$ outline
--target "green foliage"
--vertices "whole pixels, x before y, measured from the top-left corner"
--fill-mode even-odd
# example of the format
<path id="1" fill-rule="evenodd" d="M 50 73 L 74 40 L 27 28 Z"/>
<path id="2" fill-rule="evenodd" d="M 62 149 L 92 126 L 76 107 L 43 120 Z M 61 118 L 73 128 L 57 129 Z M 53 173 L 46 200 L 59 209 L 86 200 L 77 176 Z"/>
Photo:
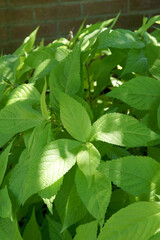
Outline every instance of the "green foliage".
<path id="1" fill-rule="evenodd" d="M 64 38 L 54 41 L 46 46 L 42 43 L 36 47 L 35 41 L 38 28 L 26 38 L 21 46 L 12 54 L 0 57 L 0 239 L 9 240 L 33 239 L 42 240 L 122 240 L 127 239 L 144 240 L 159 239 L 160 213 L 160 102 L 160 44 L 159 29 L 157 28 L 149 33 L 147 31 L 154 23 L 160 24 L 160 16 L 155 16 L 150 19 L 144 18 L 142 26 L 136 32 L 125 29 L 113 29 L 118 17 L 106 21 L 85 27 L 83 23 L 75 37 L 70 41 Z"/>

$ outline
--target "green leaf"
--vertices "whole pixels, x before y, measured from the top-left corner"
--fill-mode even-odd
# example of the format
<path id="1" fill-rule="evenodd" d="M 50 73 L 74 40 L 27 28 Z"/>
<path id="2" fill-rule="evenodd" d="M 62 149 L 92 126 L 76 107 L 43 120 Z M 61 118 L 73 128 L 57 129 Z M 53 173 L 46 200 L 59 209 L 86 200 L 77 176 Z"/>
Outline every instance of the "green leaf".
<path id="1" fill-rule="evenodd" d="M 26 240 L 40 240 L 42 239 L 40 230 L 35 217 L 35 210 L 33 209 L 31 218 L 30 219 L 28 223 L 25 228 L 23 235 L 23 239 Z"/>
<path id="2" fill-rule="evenodd" d="M 40 95 L 36 88 L 35 88 L 33 84 L 23 84 L 19 86 L 12 91 L 7 102 L 7 105 L 12 104 L 18 101 L 21 101 L 26 102 L 31 104 L 34 103 L 39 103 L 40 101 Z"/>
<path id="3" fill-rule="evenodd" d="M 128 30 L 124 29 L 117 29 L 115 30 L 111 30 L 110 32 L 106 30 L 101 33 L 98 37 L 98 47 L 99 49 L 116 48 L 124 49 L 131 48 L 139 49 L 144 47 L 144 43 L 132 32 Z"/>
<path id="4" fill-rule="evenodd" d="M 82 145 L 82 146 L 78 154 L 77 155 L 77 162 L 78 166 L 83 173 L 87 179 L 91 179 L 93 175 L 96 171 L 96 169 L 100 162 L 101 158 L 101 157 L 98 151 L 94 146 L 92 143 L 87 143 L 86 145 Z"/>
<path id="5" fill-rule="evenodd" d="M 0 58 L 0 78 L 1 82 L 3 80 L 11 83 L 15 83 L 16 79 L 16 73 L 18 66 L 20 62 L 19 58 L 18 56 L 10 55 L 6 55 Z"/>
<path id="6" fill-rule="evenodd" d="M 70 193 L 68 197 L 66 206 L 64 214 L 64 218 L 63 225 L 61 232 L 62 232 L 72 225 L 76 223 L 82 219 L 87 213 L 87 211 L 82 202 L 77 193 L 76 187 L 74 184 L 73 187 L 71 189 Z"/>
<path id="7" fill-rule="evenodd" d="M 41 110 L 42 114 L 44 117 L 44 118 L 48 119 L 48 117 L 49 117 L 46 103 L 46 98 L 45 100 L 46 96 L 46 92 L 47 88 L 46 78 L 45 80 L 44 87 L 42 92 L 40 101 L 41 105 Z"/>
<path id="8" fill-rule="evenodd" d="M 148 66 L 147 61 L 147 59 L 145 55 L 144 56 L 144 51 L 140 51 L 136 49 L 131 49 L 128 53 L 128 57 L 126 63 L 126 64 L 122 72 L 121 76 L 123 76 L 128 73 L 132 73 L 133 72 L 142 74 L 147 71 Z"/>
<path id="9" fill-rule="evenodd" d="M 159 136 L 144 125 L 134 118 L 130 116 L 118 113 L 109 113 L 111 114 L 106 114 L 101 117 L 93 124 L 92 129 L 91 137 L 90 141 L 95 141 L 99 140 L 102 141 L 121 146 L 132 147 L 143 146 L 145 145 L 152 140 L 160 139 L 159 138 Z"/>
<path id="10" fill-rule="evenodd" d="M 20 132 L 25 131 L 29 129 L 34 127 L 39 124 L 44 120 L 39 112 L 33 109 L 28 105 L 24 103 L 20 102 L 16 102 L 13 104 L 7 105 L 7 106 L 3 108 L 0 112 L 0 147 L 1 147 L 10 139 L 16 134 Z"/>
<path id="11" fill-rule="evenodd" d="M 156 59 L 154 63 L 150 69 L 149 69 L 152 76 L 158 80 L 160 80 L 160 59 Z"/>
<path id="12" fill-rule="evenodd" d="M 1 189 L 0 192 L 0 217 L 3 218 L 10 218 L 12 221 L 12 206 L 9 196 L 8 191 L 6 185 L 5 188 Z"/>
<path id="13" fill-rule="evenodd" d="M 62 228 L 61 224 L 55 221 L 54 220 L 47 216 L 48 229 L 50 240 L 72 240 L 72 238 L 69 233 L 68 231 L 63 231 L 65 232 L 61 233 L 61 228 Z"/>
<path id="14" fill-rule="evenodd" d="M 157 233 L 150 238 L 148 239 L 151 240 L 159 240 L 160 238 L 160 231 L 157 232 Z"/>
<path id="15" fill-rule="evenodd" d="M 26 40 L 24 40 L 22 45 L 14 52 L 14 56 L 15 55 L 21 56 L 26 54 L 24 53 L 29 53 L 32 49 L 35 42 L 36 37 L 38 29 L 40 28 L 38 26 L 29 36 L 24 39 Z"/>
<path id="16" fill-rule="evenodd" d="M 5 174 L 7 167 L 9 153 L 11 149 L 13 142 L 14 141 L 12 141 L 1 154 L 0 157 L 0 185 L 2 184 L 3 178 Z"/>
<path id="17" fill-rule="evenodd" d="M 97 229 L 98 225 L 97 221 L 92 221 L 92 222 L 85 224 L 79 226 L 76 230 L 76 237 L 75 235 L 74 240 L 96 240 L 97 238 Z"/>
<path id="18" fill-rule="evenodd" d="M 33 66 L 31 67 L 35 68 L 35 71 L 31 80 L 29 81 L 35 81 L 40 78 L 42 78 L 46 76 L 57 66 L 58 66 L 61 61 L 66 58 L 69 52 L 67 49 L 61 48 L 60 47 L 54 49 L 47 47 L 40 49 L 36 52 L 34 52 L 30 55 L 26 61 L 28 65 Z"/>
<path id="19" fill-rule="evenodd" d="M 138 239 L 144 240 L 148 239 L 159 229 L 160 221 L 160 203 L 156 202 L 137 202 L 139 203 L 134 203 L 122 209 L 113 215 L 112 216 L 106 223 L 102 229 L 97 239 L 98 240 L 120 240 L 129 239 L 140 240 Z"/>
<path id="20" fill-rule="evenodd" d="M 31 195 L 40 191 L 48 187 L 60 179 L 65 173 L 69 171 L 76 162 L 76 156 L 78 149 L 81 144 L 76 141 L 65 139 L 60 139 L 53 142 L 48 143 L 47 145 L 40 150 L 38 147 L 39 153 L 35 150 L 31 156 L 26 159 L 25 157 L 17 164 L 12 172 L 10 179 L 10 188 L 11 190 L 17 198 L 19 203 L 24 203 Z M 48 132 L 47 127 L 44 131 L 44 135 Z M 43 138 L 43 134 L 41 137 Z"/>
<path id="21" fill-rule="evenodd" d="M 60 95 L 60 114 L 61 120 L 64 126 L 71 136 L 76 139 L 82 142 L 84 142 L 88 141 L 89 135 L 90 137 L 91 127 L 91 122 L 88 114 L 84 107 L 78 102 L 66 94 L 62 93 Z"/>
<path id="22" fill-rule="evenodd" d="M 53 214 L 53 202 L 63 182 L 63 178 L 60 178 L 59 180 L 48 187 L 42 190 L 38 193 L 41 198 L 42 198 L 44 202 L 47 206 L 51 214 Z"/>
<path id="23" fill-rule="evenodd" d="M 157 195 L 160 191 L 159 187 L 160 173 L 160 164 L 152 158 L 143 156 L 126 156 L 128 157 L 121 158 L 107 162 L 106 167 L 108 166 L 108 171 L 109 171 L 108 175 L 111 180 L 115 184 L 119 187 L 123 189 L 125 191 L 135 196 L 146 195 L 150 197 L 150 198 L 154 197 L 157 192 Z"/>
<path id="24" fill-rule="evenodd" d="M 158 126 L 160 130 L 160 105 L 159 105 L 157 113 Z"/>
<path id="25" fill-rule="evenodd" d="M 16 221 L 12 222 L 9 218 L 2 219 L 4 218 L 0 218 L 0 239 L 9 240 L 23 240 L 20 234 L 18 229 L 18 225 Z"/>
<path id="26" fill-rule="evenodd" d="M 2 100 L 4 91 L 5 89 L 5 84 L 4 83 L 0 83 L 0 102 Z"/>
<path id="27" fill-rule="evenodd" d="M 122 85 L 117 88 L 113 89 L 112 91 L 107 94 L 107 96 L 116 98 L 121 100 L 131 106 L 137 109 L 142 110 L 148 110 L 156 107 L 160 100 L 160 82 L 154 78 L 139 76 Z"/>
<path id="28" fill-rule="evenodd" d="M 83 173 L 78 169 L 77 168 L 76 177 L 75 179 L 76 183 L 77 191 L 81 199 L 85 206 L 92 216 L 96 218 L 98 220 L 103 220 L 105 215 L 106 210 L 110 201 L 111 191 L 111 184 L 109 180 L 101 173 L 97 171 L 94 174 L 92 178 L 91 183 L 89 183 Z"/>

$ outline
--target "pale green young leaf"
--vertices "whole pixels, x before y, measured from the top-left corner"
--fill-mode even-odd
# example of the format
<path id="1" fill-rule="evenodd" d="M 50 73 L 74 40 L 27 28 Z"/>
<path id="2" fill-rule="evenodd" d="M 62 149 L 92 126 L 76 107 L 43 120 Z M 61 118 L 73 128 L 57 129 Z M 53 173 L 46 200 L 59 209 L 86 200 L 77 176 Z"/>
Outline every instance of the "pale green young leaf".
<path id="1" fill-rule="evenodd" d="M 64 214 L 64 218 L 62 230 L 61 230 L 62 232 L 72 225 L 76 223 L 82 219 L 87 213 L 87 211 L 82 202 L 80 198 L 77 193 L 77 190 L 75 185 L 73 185 L 71 189 L 70 193 L 68 197 Z"/>
<path id="2" fill-rule="evenodd" d="M 107 96 L 119 99 L 126 103 L 132 107 L 133 107 L 140 110 L 148 110 L 151 108 L 153 108 L 159 103 L 160 99 L 160 82 L 154 78 L 142 76 L 138 76 L 138 77 L 131 79 L 129 82 L 125 83 L 117 88 L 114 88 L 111 92 L 107 93 Z"/>
<path id="3" fill-rule="evenodd" d="M 146 18 L 144 19 L 142 27 L 139 28 L 136 33 L 143 35 L 144 35 L 147 30 L 155 23 L 157 22 L 157 24 L 160 20 L 160 16 L 158 15 L 154 16 L 153 17 L 148 20 L 150 21 L 146 21 L 149 19 Z"/>
<path id="4" fill-rule="evenodd" d="M 77 162 L 78 166 L 83 173 L 87 179 L 91 179 L 93 175 L 96 171 L 96 169 L 100 162 L 101 158 L 100 154 L 97 149 L 96 149 L 92 143 L 87 143 L 86 145 L 82 145 L 82 146 L 78 154 L 77 155 Z"/>
<path id="5" fill-rule="evenodd" d="M 111 193 L 111 185 L 110 181 L 106 178 L 107 177 L 98 171 L 95 172 L 90 183 L 88 183 L 87 179 L 82 172 L 78 169 L 77 168 L 76 177 L 75 179 L 76 183 L 77 191 L 81 199 L 85 206 L 92 216 L 96 218 L 98 220 L 103 220 L 105 215 L 106 210 L 110 201 Z"/>
<path id="6" fill-rule="evenodd" d="M 159 139 L 160 137 L 159 136 L 144 125 L 134 118 L 130 116 L 124 114 L 116 113 L 109 113 L 111 114 L 106 114 L 101 117 L 93 124 L 92 129 L 90 141 L 95 141 L 99 140 L 102 141 L 121 146 L 130 147 L 134 147 L 147 145 L 147 143 L 153 140 Z"/>
<path id="7" fill-rule="evenodd" d="M 12 205 L 11 201 L 9 197 L 8 191 L 6 185 L 5 188 L 1 189 L 0 192 L 0 217 L 3 218 L 10 218 L 12 221 Z"/>
<path id="8" fill-rule="evenodd" d="M 23 237 L 24 240 L 40 240 L 42 239 L 40 230 L 35 217 L 35 211 L 33 208 L 32 215 L 24 230 Z"/>
<path id="9" fill-rule="evenodd" d="M 156 193 L 160 193 L 159 180 L 160 182 L 160 164 L 152 158 L 144 156 L 126 156 L 128 157 L 121 158 L 107 162 L 106 165 L 106 169 L 108 166 L 108 175 L 111 180 L 116 185 L 121 188 L 125 191 L 135 196 L 139 196 L 144 195 L 149 197 L 153 199 Z M 107 173 L 107 168 L 106 170 L 106 175 Z"/>
<path id="10" fill-rule="evenodd" d="M 0 239 L 9 240 L 23 240 L 20 234 L 18 229 L 18 225 L 16 221 L 12 221 L 8 218 L 0 218 Z"/>
<path id="11" fill-rule="evenodd" d="M 97 238 L 97 231 L 98 223 L 97 221 L 93 221 L 91 222 L 90 222 L 86 224 L 80 225 L 76 230 L 76 236 L 75 234 L 74 240 L 96 240 Z"/>
<path id="12" fill-rule="evenodd" d="M 78 102 L 66 94 L 62 93 L 60 95 L 60 114 L 61 120 L 64 126 L 70 135 L 74 138 L 82 142 L 84 142 L 88 141 L 90 135 L 91 129 L 91 122 L 88 114 L 84 107 Z"/>
<path id="13" fill-rule="evenodd" d="M 3 180 L 3 178 L 5 174 L 7 167 L 9 153 L 11 149 L 13 142 L 14 141 L 12 141 L 1 154 L 0 157 L 0 186 Z"/>
<path id="14" fill-rule="evenodd" d="M 0 113 L 0 147 L 1 147 L 10 139 L 16 134 L 34 127 L 42 122 L 44 119 L 41 114 L 37 111 L 33 109 L 28 105 L 24 103 L 20 102 L 15 102 L 15 103 L 8 105 L 1 110 Z"/>
<path id="15" fill-rule="evenodd" d="M 133 32 L 125 29 L 118 29 L 114 30 L 111 30 L 110 32 L 107 30 L 103 31 L 98 37 L 98 47 L 99 49 L 116 48 L 124 49 L 131 48 L 139 49 L 144 47 L 144 43 L 137 37 L 136 36 Z"/>
<path id="16" fill-rule="evenodd" d="M 39 103 L 40 101 L 40 94 L 34 86 L 33 84 L 24 84 L 20 85 L 12 91 L 7 102 L 7 105 L 12 104 L 18 101 L 21 101 L 26 102 L 31 104 L 34 103 Z"/>
<path id="17" fill-rule="evenodd" d="M 48 113 L 46 101 L 46 93 L 47 87 L 46 78 L 45 80 L 44 87 L 42 92 L 40 100 L 41 106 L 41 111 L 44 118 L 48 119 L 49 116 Z"/>
<path id="18" fill-rule="evenodd" d="M 17 198 L 18 202 L 23 204 L 31 195 L 40 191 L 48 187 L 62 178 L 65 173 L 69 171 L 76 162 L 76 155 L 78 151 L 80 146 L 79 142 L 67 139 L 60 139 L 53 142 L 50 142 L 38 152 L 37 151 L 33 152 L 31 156 L 26 160 L 25 157 L 17 164 L 12 172 L 10 179 L 10 189 L 14 194 Z"/>
<path id="19" fill-rule="evenodd" d="M 138 202 L 130 205 L 125 208 L 123 208 L 113 215 L 112 216 L 105 224 L 97 239 L 98 240 L 120 240 L 129 239 L 140 240 L 138 239 L 144 240 L 148 239 L 159 229 L 160 221 L 160 203 L 156 202 Z"/>

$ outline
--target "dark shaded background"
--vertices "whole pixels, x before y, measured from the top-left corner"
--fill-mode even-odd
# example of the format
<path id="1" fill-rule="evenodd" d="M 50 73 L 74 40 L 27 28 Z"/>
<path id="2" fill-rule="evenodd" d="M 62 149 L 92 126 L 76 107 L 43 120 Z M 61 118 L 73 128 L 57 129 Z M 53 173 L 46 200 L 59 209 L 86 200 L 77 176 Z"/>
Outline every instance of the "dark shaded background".
<path id="1" fill-rule="evenodd" d="M 141 26 L 143 16 L 149 17 L 160 14 L 160 0 L 106 0 L 104 1 L 96 0 L 29 0 L 0 0 L 0 52 L 7 53 L 11 53 L 22 43 L 23 39 L 39 25 L 40 27 L 38 34 L 38 40 L 44 38 L 46 43 L 53 41 L 53 40 L 62 36 L 67 36 L 70 30 L 71 30 L 75 33 L 83 21 L 87 16 L 87 24 L 110 18 L 114 16 L 121 10 L 121 15 L 115 27 L 121 27 L 133 30 Z"/>

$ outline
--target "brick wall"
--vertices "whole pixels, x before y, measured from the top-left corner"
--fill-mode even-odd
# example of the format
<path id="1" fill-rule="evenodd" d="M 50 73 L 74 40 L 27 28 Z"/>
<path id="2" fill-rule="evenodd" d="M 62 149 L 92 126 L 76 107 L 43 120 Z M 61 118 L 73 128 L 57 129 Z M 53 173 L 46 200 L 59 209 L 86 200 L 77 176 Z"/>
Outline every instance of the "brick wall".
<path id="1" fill-rule="evenodd" d="M 86 16 L 87 18 L 87 23 L 94 23 L 97 21 L 106 19 L 115 16 L 121 9 L 121 15 L 117 24 L 116 27 L 120 27 L 132 29 L 135 29 L 141 25 L 143 16 L 151 17 L 152 16 L 160 13 L 160 0 L 87 0 L 17 0 L 0 0 L 0 52 L 9 53 L 14 51 L 22 42 L 27 35 L 39 25 L 40 27 L 38 34 L 38 39 L 45 38 L 46 43 L 62 36 L 67 36 L 67 35 L 71 29 L 75 33 Z"/>

